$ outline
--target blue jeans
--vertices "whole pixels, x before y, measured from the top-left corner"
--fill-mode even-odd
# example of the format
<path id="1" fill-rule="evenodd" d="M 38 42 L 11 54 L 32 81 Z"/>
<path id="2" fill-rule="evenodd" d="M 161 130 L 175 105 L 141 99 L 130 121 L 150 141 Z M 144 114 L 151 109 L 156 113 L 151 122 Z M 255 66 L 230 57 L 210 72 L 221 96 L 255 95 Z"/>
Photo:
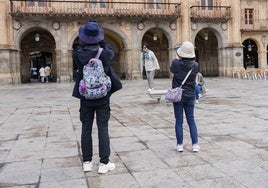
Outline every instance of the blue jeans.
<path id="1" fill-rule="evenodd" d="M 177 144 L 183 144 L 183 110 L 185 111 L 186 119 L 189 126 L 192 143 L 193 144 L 197 144 L 198 142 L 198 135 L 197 128 L 194 117 L 194 108 L 195 100 L 182 100 L 182 101 L 175 103 L 173 103 L 175 119 L 176 120 L 175 127 L 176 136 L 177 140 Z"/>
<path id="2" fill-rule="evenodd" d="M 100 163 L 102 163 L 106 164 L 109 162 L 110 150 L 110 142 L 108 128 L 108 123 L 110 116 L 110 108 L 109 104 L 105 105 L 95 106 L 91 106 L 89 101 L 84 100 L 80 100 L 80 120 L 82 123 L 81 147 L 82 151 L 83 159 L 84 163 L 86 161 L 91 161 L 92 159 L 93 151 L 92 132 L 92 128 L 94 120 L 95 112 L 96 114 L 96 120 L 98 131 L 99 151 Z"/>
<path id="3" fill-rule="evenodd" d="M 199 95 L 201 91 L 201 86 L 197 85 L 196 84 L 195 89 L 196 100 L 199 100 Z"/>

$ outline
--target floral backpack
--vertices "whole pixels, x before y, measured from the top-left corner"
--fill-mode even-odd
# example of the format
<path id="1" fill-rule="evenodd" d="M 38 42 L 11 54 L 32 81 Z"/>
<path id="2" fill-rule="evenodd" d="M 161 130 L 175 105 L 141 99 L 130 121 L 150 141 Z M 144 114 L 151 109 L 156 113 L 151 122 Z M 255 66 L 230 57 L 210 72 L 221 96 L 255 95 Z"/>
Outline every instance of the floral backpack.
<path id="1" fill-rule="evenodd" d="M 102 62 L 99 58 L 100 55 L 103 49 L 104 48 L 99 48 L 98 52 L 95 57 L 90 59 L 88 63 L 84 66 L 83 71 L 83 79 L 80 81 L 79 86 L 79 93 L 84 97 L 87 99 L 97 99 L 105 97 L 107 94 L 111 89 L 111 81 L 110 77 L 105 74 Z"/>

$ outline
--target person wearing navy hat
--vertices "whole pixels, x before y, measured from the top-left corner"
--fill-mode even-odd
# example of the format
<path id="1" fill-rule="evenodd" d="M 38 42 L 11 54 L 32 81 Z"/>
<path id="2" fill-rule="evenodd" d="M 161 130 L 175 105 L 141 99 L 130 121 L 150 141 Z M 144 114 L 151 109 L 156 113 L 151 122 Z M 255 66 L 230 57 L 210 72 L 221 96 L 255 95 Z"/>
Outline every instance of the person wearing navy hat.
<path id="1" fill-rule="evenodd" d="M 108 128 L 108 124 L 110 117 L 110 99 L 112 92 L 116 91 L 113 87 L 117 85 L 112 83 L 112 89 L 108 93 L 105 97 L 98 99 L 86 99 L 80 95 L 79 90 L 79 83 L 83 76 L 83 68 L 88 62 L 92 58 L 97 54 L 99 47 L 103 48 L 99 58 L 102 62 L 106 75 L 110 76 L 112 81 L 113 72 L 110 63 L 114 56 L 114 53 L 111 47 L 108 43 L 104 41 L 104 30 L 99 26 L 97 22 L 93 21 L 89 21 L 84 25 L 79 28 L 78 36 L 80 40 L 80 43 L 76 45 L 73 51 L 73 60 L 77 66 L 78 69 L 77 72 L 76 82 L 74 86 L 72 96 L 80 99 L 80 120 L 82 124 L 81 145 L 82 154 L 83 162 L 83 171 L 87 172 L 92 171 L 93 167 L 93 163 L 92 159 L 93 155 L 92 132 L 92 128 L 95 114 L 96 114 L 96 121 L 98 129 L 99 149 L 99 154 L 100 162 L 98 170 L 98 173 L 103 174 L 115 169 L 115 164 L 110 162 L 109 158 L 110 156 L 110 141 Z M 119 85 L 122 84 L 118 80 Z"/>
<path id="2" fill-rule="evenodd" d="M 104 31 L 97 23 L 93 21 L 89 21 L 89 22 L 79 28 L 79 39 L 88 44 L 95 44 L 100 42 L 104 40 Z"/>

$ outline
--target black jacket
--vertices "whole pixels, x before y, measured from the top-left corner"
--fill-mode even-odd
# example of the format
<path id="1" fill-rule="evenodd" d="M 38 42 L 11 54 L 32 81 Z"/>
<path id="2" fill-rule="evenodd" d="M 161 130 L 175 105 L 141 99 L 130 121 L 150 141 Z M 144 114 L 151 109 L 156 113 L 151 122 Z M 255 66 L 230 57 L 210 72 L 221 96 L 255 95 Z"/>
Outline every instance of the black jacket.
<path id="1" fill-rule="evenodd" d="M 172 88 L 175 88 L 181 86 L 182 82 L 186 76 L 189 71 L 189 70 L 193 69 L 191 73 L 186 81 L 182 87 L 184 90 L 183 89 L 182 101 L 183 99 L 187 100 L 191 100 L 195 99 L 195 90 L 196 80 L 196 76 L 198 72 L 198 63 L 189 59 L 174 59 L 172 62 L 170 69 L 170 71 L 174 74 L 173 77 L 172 84 Z"/>
<path id="2" fill-rule="evenodd" d="M 114 57 L 114 53 L 110 45 L 103 41 L 100 44 L 96 45 L 81 44 L 76 47 L 73 52 L 73 59 L 77 66 L 77 73 L 76 82 L 74 86 L 72 96 L 83 100 L 87 100 L 82 96 L 80 95 L 79 90 L 79 83 L 80 81 L 83 77 L 83 69 L 84 65 L 86 65 L 91 58 L 95 57 L 98 51 L 98 48 L 102 46 L 103 50 L 99 58 L 102 61 L 105 73 L 109 76 L 110 62 L 113 58 Z M 109 103 L 109 99 L 111 95 L 111 92 L 107 92 L 109 93 L 104 97 L 99 99 L 92 100 L 88 100 L 93 106 L 106 104 Z"/>

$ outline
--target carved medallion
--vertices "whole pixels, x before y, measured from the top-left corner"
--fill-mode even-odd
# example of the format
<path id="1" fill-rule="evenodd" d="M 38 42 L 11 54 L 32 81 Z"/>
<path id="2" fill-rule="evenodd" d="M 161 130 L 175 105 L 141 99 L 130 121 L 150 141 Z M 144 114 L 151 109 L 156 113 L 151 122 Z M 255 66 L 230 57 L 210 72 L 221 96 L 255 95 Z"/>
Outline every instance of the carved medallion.
<path id="1" fill-rule="evenodd" d="M 53 22 L 52 26 L 53 28 L 53 29 L 57 30 L 61 27 L 60 26 L 59 22 Z"/>
<path id="2" fill-rule="evenodd" d="M 21 23 L 18 21 L 14 20 L 13 24 L 13 28 L 17 30 L 21 28 Z"/>

